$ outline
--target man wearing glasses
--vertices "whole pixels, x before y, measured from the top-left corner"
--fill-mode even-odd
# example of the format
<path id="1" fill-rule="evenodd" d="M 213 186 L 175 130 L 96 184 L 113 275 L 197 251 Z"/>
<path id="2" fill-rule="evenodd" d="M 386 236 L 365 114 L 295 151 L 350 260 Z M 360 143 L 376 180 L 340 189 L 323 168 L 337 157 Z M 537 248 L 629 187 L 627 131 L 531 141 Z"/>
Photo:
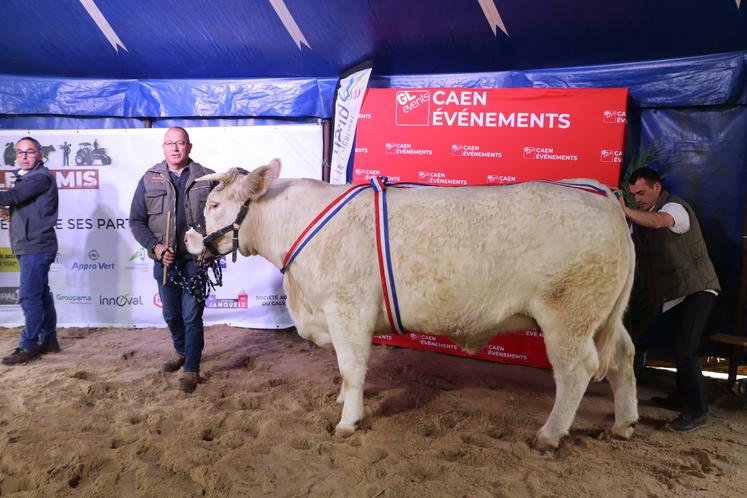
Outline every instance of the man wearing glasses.
<path id="1" fill-rule="evenodd" d="M 55 259 L 58 247 L 55 229 L 58 213 L 58 193 L 56 181 L 52 173 L 44 166 L 41 144 L 35 138 L 25 137 L 17 142 L 15 150 L 16 164 L 20 169 L 15 172 L 16 182 L 10 190 L 0 192 L 0 219 L 11 221 L 9 234 L 12 252 L 19 261 L 20 271 L 19 302 L 24 314 L 25 323 L 18 346 L 15 351 L 1 360 L 4 365 L 15 365 L 28 362 L 45 353 L 60 352 L 60 347 L 56 335 L 56 311 L 48 283 L 49 268 Z"/>
<path id="2" fill-rule="evenodd" d="M 163 142 L 163 151 L 165 160 L 148 169 L 140 180 L 133 197 L 129 219 L 130 228 L 136 240 L 147 250 L 150 257 L 155 260 L 153 274 L 157 282 L 163 315 L 171 333 L 175 354 L 160 367 L 163 372 L 174 372 L 183 366 L 183 375 L 179 380 L 179 389 L 185 392 L 193 392 L 201 381 L 199 370 L 204 341 L 202 319 L 204 304 L 196 301 L 188 291 L 175 284 L 170 276 L 177 272 L 186 277 L 192 277 L 197 270 L 194 258 L 186 249 L 184 241 L 186 231 L 192 226 L 204 233 L 204 209 L 208 195 L 213 185 L 207 182 L 195 182 L 195 179 L 214 172 L 193 161 L 189 156 L 192 147 L 187 131 L 178 126 L 167 129 Z M 164 270 L 168 274 L 164 280 Z"/>

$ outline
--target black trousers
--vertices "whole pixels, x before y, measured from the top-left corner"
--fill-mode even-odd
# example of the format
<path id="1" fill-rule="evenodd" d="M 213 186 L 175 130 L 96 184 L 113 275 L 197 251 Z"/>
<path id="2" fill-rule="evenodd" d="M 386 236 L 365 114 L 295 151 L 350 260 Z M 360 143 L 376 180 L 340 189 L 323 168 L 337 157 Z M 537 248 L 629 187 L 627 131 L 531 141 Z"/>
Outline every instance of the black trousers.
<path id="1" fill-rule="evenodd" d="M 704 379 L 697 355 L 699 345 L 707 324 L 708 318 L 716 300 L 716 295 L 710 292 L 701 291 L 688 296 L 680 303 L 666 313 L 670 319 L 673 344 L 677 369 L 676 376 L 676 382 L 678 394 L 683 405 L 682 412 L 690 414 L 701 414 L 708 411 L 708 402 Z"/>

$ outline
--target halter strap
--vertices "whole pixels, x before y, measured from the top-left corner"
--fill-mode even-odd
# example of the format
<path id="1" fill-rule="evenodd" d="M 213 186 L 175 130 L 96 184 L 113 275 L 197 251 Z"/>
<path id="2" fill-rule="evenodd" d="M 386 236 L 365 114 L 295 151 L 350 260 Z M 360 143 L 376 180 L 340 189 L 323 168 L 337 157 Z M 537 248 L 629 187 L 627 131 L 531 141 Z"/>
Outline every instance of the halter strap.
<path id="1" fill-rule="evenodd" d="M 237 258 L 238 242 L 238 235 L 241 223 L 242 223 L 248 211 L 250 201 L 248 198 L 242 205 L 233 223 L 225 226 L 203 238 L 203 244 L 208 250 L 216 256 L 222 256 L 229 253 L 228 252 L 222 253 L 219 252 L 214 244 L 214 241 L 221 237 L 229 231 L 233 231 L 232 244 L 232 251 L 228 251 L 232 253 L 232 262 L 236 262 Z"/>

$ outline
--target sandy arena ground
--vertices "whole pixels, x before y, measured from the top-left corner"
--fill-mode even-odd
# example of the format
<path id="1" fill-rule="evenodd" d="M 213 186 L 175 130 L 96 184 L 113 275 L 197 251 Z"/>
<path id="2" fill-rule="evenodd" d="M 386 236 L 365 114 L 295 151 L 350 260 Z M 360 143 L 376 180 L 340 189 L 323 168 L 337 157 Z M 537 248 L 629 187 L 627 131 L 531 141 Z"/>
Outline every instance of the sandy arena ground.
<path id="1" fill-rule="evenodd" d="M 592 383 L 582 403 L 568 440 L 556 454 L 538 454 L 527 445 L 553 406 L 554 386 L 550 371 L 491 363 L 426 352 L 374 346 L 365 391 L 366 418 L 360 431 L 345 440 L 331 435 L 341 410 L 335 403 L 340 380 L 333 351 L 318 348 L 290 331 L 262 331 L 216 326 L 207 329 L 202 373 L 208 380 L 192 395 L 176 391 L 178 373 L 164 375 L 157 368 L 171 349 L 166 329 L 60 329 L 62 352 L 22 366 L 0 368 L 0 496 L 168 497 L 319 496 L 393 497 L 628 497 L 743 496 L 747 487 L 747 412 L 721 382 L 709 381 L 713 413 L 708 427 L 689 434 L 674 434 L 660 429 L 675 413 L 651 405 L 648 399 L 672 386 L 673 374 L 650 369 L 639 382 L 640 422 L 631 441 L 606 440 L 601 432 L 612 424 L 612 397 L 607 383 Z M 19 329 L 0 329 L 0 352 L 10 352 L 16 344 Z"/>

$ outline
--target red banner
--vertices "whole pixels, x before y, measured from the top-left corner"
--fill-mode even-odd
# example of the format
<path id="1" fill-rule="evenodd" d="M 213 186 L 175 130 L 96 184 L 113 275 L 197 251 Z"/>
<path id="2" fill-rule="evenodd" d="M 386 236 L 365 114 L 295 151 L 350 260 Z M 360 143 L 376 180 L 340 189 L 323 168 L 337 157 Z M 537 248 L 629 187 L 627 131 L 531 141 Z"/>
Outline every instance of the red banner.
<path id="1" fill-rule="evenodd" d="M 618 185 L 626 120 L 627 89 L 489 89 L 435 88 L 431 89 L 368 89 L 365 95 L 358 121 L 352 182 L 363 183 L 376 176 L 386 176 L 393 182 L 403 181 L 445 186 L 504 184 L 541 179 L 592 178 L 611 185 Z M 477 355 L 468 355 L 446 338 L 431 334 L 411 333 L 401 336 L 383 336 L 373 340 L 378 343 L 422 349 L 503 362 L 549 367 L 541 332 L 536 329 L 498 336 Z"/>
<path id="2" fill-rule="evenodd" d="M 366 92 L 358 122 L 354 166 L 352 179 L 355 184 L 383 174 L 394 181 L 411 181 L 443 186 L 505 184 L 537 179 L 553 180 L 579 177 L 594 178 L 609 184 L 617 184 L 622 160 L 627 89 L 445 89 L 370 89 Z"/>

